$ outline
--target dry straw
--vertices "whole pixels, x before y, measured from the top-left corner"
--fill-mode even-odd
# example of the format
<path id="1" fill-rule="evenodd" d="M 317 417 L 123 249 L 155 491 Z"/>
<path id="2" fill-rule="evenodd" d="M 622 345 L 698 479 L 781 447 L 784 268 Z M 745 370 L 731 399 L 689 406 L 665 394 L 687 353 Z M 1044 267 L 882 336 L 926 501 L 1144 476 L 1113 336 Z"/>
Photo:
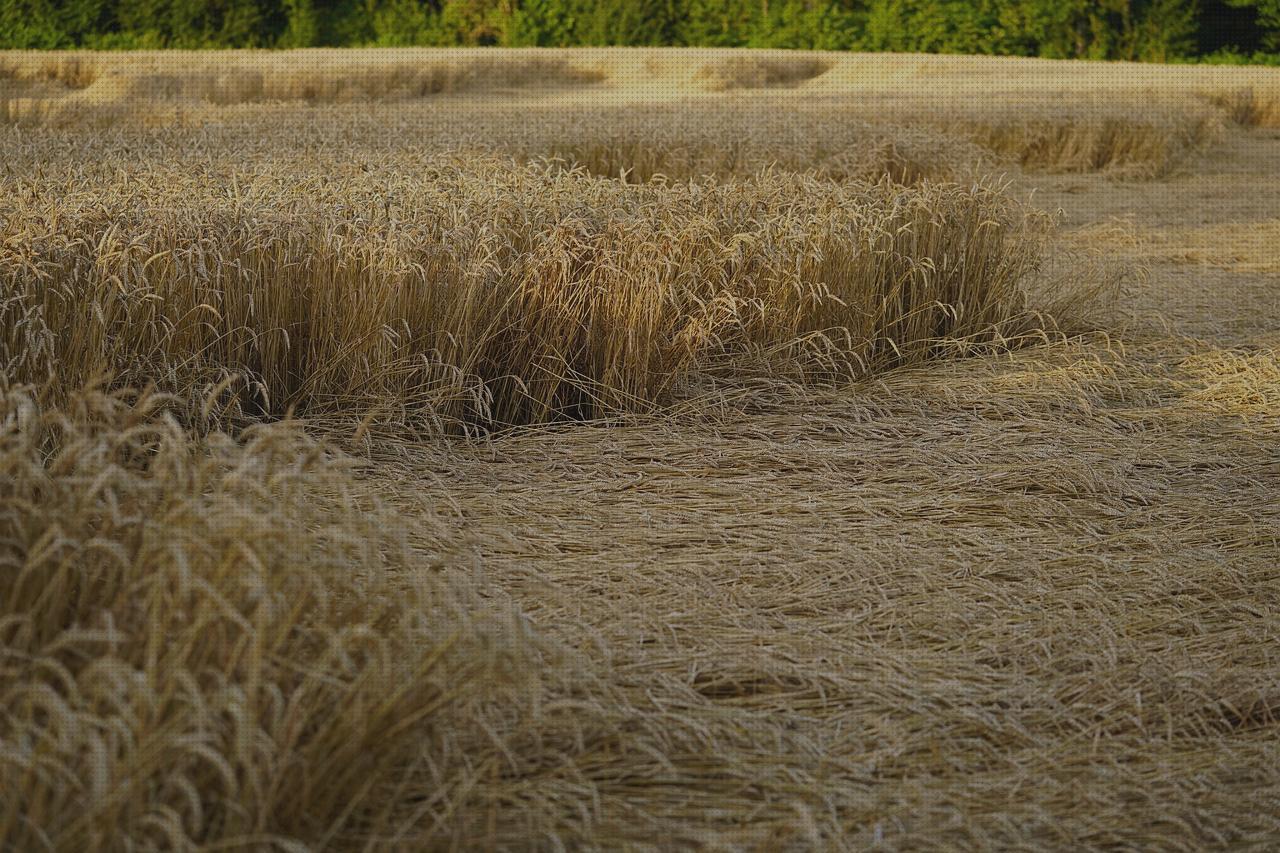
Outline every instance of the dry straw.
<path id="1" fill-rule="evenodd" d="M 1042 241 L 1021 210 L 988 186 L 865 184 L 770 172 L 748 181 L 627 185 L 571 171 L 512 166 L 493 159 L 428 157 L 406 170 L 393 160 L 308 183 L 291 179 L 288 166 L 243 173 L 160 167 L 141 177 L 86 174 L 61 186 L 37 179 L 11 195 L 3 214 L 0 276 L 9 295 L 0 309 L 0 358 L 17 380 L 75 387 L 105 370 L 127 384 L 151 381 L 194 402 L 232 373 L 248 381 L 247 414 L 362 412 L 388 407 L 407 423 L 488 427 L 603 415 L 663 404 L 694 370 L 767 355 L 793 359 L 819 347 L 830 359 L 814 378 L 853 374 L 928 358 L 953 341 L 992 344 L 1043 323 L 1028 303 L 1027 285 L 1039 262 Z"/>
<path id="2" fill-rule="evenodd" d="M 22 849 L 900 849 L 1265 847 L 1280 831 L 1277 508 L 1280 372 L 1273 346 L 1153 339 L 1149 329 L 1023 348 L 1109 310 L 1095 298 L 1113 275 L 979 175 L 1003 167 L 1163 177 L 1216 137 L 1218 116 L 1264 125 L 1272 82 L 1256 71 L 781 53 L 374 51 L 300 54 L 0 54 L 0 578 L 0 846 Z M 885 92 L 992 90 L 994 74 L 1026 109 L 887 102 Z M 314 438 L 354 434 L 366 455 L 355 461 Z M 444 433 L 515 426 L 483 440 L 449 441 Z M 1114 97 L 1103 112 L 1083 95 L 1104 89 Z M 1119 245 L 1098 228 L 1075 243 Z M 1139 82 L 1169 96 L 1154 107 Z"/>
<path id="3" fill-rule="evenodd" d="M 287 424 L 193 441 L 167 411 L 173 402 L 153 394 L 134 398 L 93 389 L 65 400 L 62 410 L 45 409 L 28 389 L 18 388 L 0 398 L 0 836 L 7 849 L 190 849 L 198 840 L 259 849 L 361 835 L 386 823 L 404 785 L 429 778 L 446 797 L 474 773 L 448 743 L 467 736 L 488 740 L 486 732 L 464 722 L 479 700 L 493 701 L 502 683 L 517 684 L 513 662 L 526 669 L 518 634 L 487 616 L 429 568 L 448 554 L 411 551 L 394 516 L 363 494 L 346 465 Z"/>
<path id="4" fill-rule="evenodd" d="M 167 125 L 219 121 L 217 107 L 292 104 L 366 106 L 372 103 L 412 104 L 425 98 L 465 95 L 478 100 L 519 92 L 536 101 L 589 90 L 596 101 L 649 104 L 714 92 L 772 92 L 806 98 L 836 113 L 856 112 L 878 123 L 903 110 L 903 91 L 922 92 L 928 109 L 907 108 L 912 125 L 942 130 L 977 143 L 1028 168 L 1061 171 L 1106 171 L 1126 177 L 1150 178 L 1170 172 L 1216 136 L 1215 119 L 1220 115 L 1246 126 L 1273 125 L 1280 81 L 1269 69 L 1118 66 L 1083 69 L 1046 61 L 965 57 L 868 56 L 780 51 L 621 49 L 512 50 L 386 50 L 186 53 L 7 52 L 0 55 L 0 122 L 70 126 Z M 621 164 L 606 156 L 608 170 L 620 166 L 642 174 L 653 155 L 644 147 Z M 585 165 L 601 162 L 600 143 L 587 141 L 579 153 Z M 734 165 L 717 155 L 708 163 L 692 164 L 715 175 Z M 678 153 L 667 167 L 679 172 L 687 157 Z M 796 160 L 804 153 L 778 145 Z M 850 164 L 836 161 L 834 171 L 848 171 Z M 704 135 L 694 132 L 691 141 L 696 149 Z M 866 151 L 853 162 L 865 166 Z M 807 165 L 822 169 L 821 157 Z M 1111 103 L 1097 97 L 1110 92 Z"/>

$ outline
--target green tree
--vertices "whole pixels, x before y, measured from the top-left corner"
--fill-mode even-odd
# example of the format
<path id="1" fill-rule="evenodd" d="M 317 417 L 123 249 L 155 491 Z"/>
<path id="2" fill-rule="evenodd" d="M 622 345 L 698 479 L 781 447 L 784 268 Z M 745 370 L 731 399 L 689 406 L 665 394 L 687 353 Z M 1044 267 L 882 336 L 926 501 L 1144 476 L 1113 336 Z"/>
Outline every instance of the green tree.
<path id="1" fill-rule="evenodd" d="M 74 46 L 101 26 L 104 9 L 103 0 L 1 0 L 0 5 L 0 47 L 24 49 L 54 49 Z"/>
<path id="2" fill-rule="evenodd" d="M 1219 61 L 1268 58 L 1259 51 L 1280 49 L 1280 0 L 645 0 L 233 0 L 0 0 L 0 48 L 93 48 L 408 45 L 675 45 L 840 50 L 853 49 L 1041 55 L 1048 57 L 1169 61 L 1207 53 Z"/>
<path id="3" fill-rule="evenodd" d="M 1128 59 L 1167 60 L 1194 52 L 1198 15 L 1197 3 L 1184 0 L 1023 0 L 1000 10 L 999 24 L 1015 51 L 1053 58 Z"/>
<path id="4" fill-rule="evenodd" d="M 728 47 L 744 45 L 749 38 L 760 0 L 685 0 L 683 17 L 676 27 L 676 41 L 681 44 L 695 46 Z"/>
<path id="5" fill-rule="evenodd" d="M 656 0 L 646 3 L 638 3 L 626 0 L 580 0 L 573 9 L 577 42 L 586 45 L 616 45 L 649 46 L 671 44 L 677 39 L 677 23 L 680 17 L 680 10 L 673 3 Z"/>
<path id="6" fill-rule="evenodd" d="M 115 37 L 126 45 L 144 44 L 178 48 L 235 47 L 258 46 L 267 43 L 264 17 L 256 0 L 115 0 L 112 18 L 114 25 L 102 34 Z"/>
<path id="7" fill-rule="evenodd" d="M 1227 4 L 1238 9 L 1251 9 L 1256 15 L 1255 21 L 1258 31 L 1257 36 L 1261 46 L 1270 50 L 1280 50 L 1280 0 L 1226 0 Z"/>
<path id="8" fill-rule="evenodd" d="M 432 18 L 426 43 L 443 46 L 456 45 L 495 45 L 505 42 L 505 31 L 514 10 L 514 0 L 444 0 L 437 13 Z"/>
<path id="9" fill-rule="evenodd" d="M 760 13 L 753 19 L 746 43 L 749 47 L 822 50 L 848 50 L 858 46 L 865 25 L 866 11 L 861 3 L 842 3 L 829 0 L 773 0 L 762 4 Z"/>
<path id="10" fill-rule="evenodd" d="M 431 11 L 417 0 L 386 0 L 374 11 L 372 23 L 375 43 L 381 46 L 405 46 L 429 43 L 432 32 Z"/>
<path id="11" fill-rule="evenodd" d="M 513 46 L 530 46 L 553 47 L 569 46 L 577 43 L 575 9 L 563 0 L 525 0 L 513 12 L 505 32 L 504 43 Z"/>
<path id="12" fill-rule="evenodd" d="M 291 48 L 309 47 L 318 44 L 319 28 L 312 0 L 283 0 L 283 8 L 286 20 L 284 31 L 277 40 L 277 46 Z"/>
<path id="13" fill-rule="evenodd" d="M 1010 52 L 999 24 L 998 3 L 988 0 L 873 0 L 868 11 L 864 44 L 871 50 L 956 53 L 999 53 Z"/>
<path id="14" fill-rule="evenodd" d="M 370 44 L 374 38 L 372 20 L 376 6 L 373 0 L 311 0 L 313 19 L 316 25 L 313 44 L 320 46 L 356 46 Z"/>

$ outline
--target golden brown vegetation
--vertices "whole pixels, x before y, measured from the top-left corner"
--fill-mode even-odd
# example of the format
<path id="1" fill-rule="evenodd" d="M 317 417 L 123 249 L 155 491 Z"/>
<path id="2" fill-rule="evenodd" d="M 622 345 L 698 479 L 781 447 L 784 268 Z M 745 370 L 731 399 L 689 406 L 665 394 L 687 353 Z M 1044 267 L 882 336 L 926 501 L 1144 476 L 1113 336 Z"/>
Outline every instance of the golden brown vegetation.
<path id="1" fill-rule="evenodd" d="M 1223 110 L 1226 117 L 1235 124 L 1247 127 L 1262 127 L 1273 128 L 1280 127 L 1280 92 L 1260 93 L 1250 86 L 1232 91 L 1208 95 L 1208 101 Z"/>
<path id="2" fill-rule="evenodd" d="M 1220 118 L 1185 107 L 1167 109 L 1159 114 L 1133 115 L 1100 105 L 1091 107 L 1077 106 L 1065 115 L 1034 110 L 1029 113 L 1004 106 L 989 110 L 980 116 L 960 116 L 947 124 L 952 132 L 961 133 L 992 152 L 1009 157 L 1028 170 L 1055 172 L 1104 172 L 1126 177 L 1147 179 L 1167 175 L 1220 136 Z"/>
<path id="3" fill-rule="evenodd" d="M 393 411 L 406 423 L 491 426 L 601 416 L 669 401 L 672 390 L 697 368 L 742 359 L 811 355 L 811 370 L 837 377 L 919 360 L 955 341 L 982 345 L 1024 333 L 1044 322 L 1027 302 L 1043 239 L 1023 222 L 1026 215 L 989 187 L 936 185 L 913 189 L 769 173 L 745 182 L 627 185 L 582 175 L 487 160 L 377 160 L 358 169 L 322 159 L 252 171 L 162 167 L 120 177 L 107 170 L 10 183 L 12 203 L 4 208 L 0 276 L 8 295 L 0 311 L 0 359 L 18 381 L 76 387 L 104 372 L 127 384 L 153 382 L 194 402 L 232 373 L 248 381 L 261 414 Z M 296 169 L 324 178 L 298 182 Z"/>
<path id="4" fill-rule="evenodd" d="M 504 116 L 495 128 L 482 114 L 469 129 L 472 138 L 485 138 L 489 147 L 534 162 L 549 160 L 579 167 L 594 175 L 638 184 L 661 178 L 669 182 L 701 181 L 707 178 L 753 178 L 766 169 L 812 175 L 823 180 L 876 182 L 884 178 L 909 187 L 926 181 L 973 182 L 997 169 L 985 150 L 955 135 L 939 132 L 921 122 L 869 121 L 863 109 L 828 105 L 781 109 L 782 103 L 745 105 L 688 101 L 671 105 L 651 105 L 640 111 L 632 107 L 556 109 L 513 133 L 509 117 Z M 443 138 L 447 133 L 431 128 Z"/>
<path id="5" fill-rule="evenodd" d="M 360 493 L 347 467 L 289 426 L 251 428 L 235 439 L 216 433 L 194 441 L 168 411 L 173 404 L 154 394 L 134 399 L 90 389 L 51 411 L 20 387 L 0 399 L 0 750 L 0 839 L 11 849 L 189 849 L 194 840 L 257 848 L 365 837 L 405 804 L 396 799 L 411 782 L 423 816 L 441 808 L 418 791 L 449 796 L 475 772 L 453 748 L 477 699 L 493 699 L 512 658 L 524 654 L 506 625 L 485 623 L 453 586 L 430 571 L 438 555 L 412 553 L 394 516 Z"/>
<path id="6" fill-rule="evenodd" d="M 480 99 L 520 93 L 537 98 L 585 90 L 606 101 L 655 102 L 707 93 L 780 91 L 811 95 L 846 118 L 945 131 L 973 140 L 1027 168 L 1057 171 L 1111 171 L 1131 178 L 1164 175 L 1215 137 L 1215 115 L 1199 109 L 1206 99 L 1233 121 L 1267 125 L 1280 97 L 1280 78 L 1269 69 L 1102 64 L 1089 68 L 1042 60 L 977 60 L 967 57 L 864 56 L 781 51 L 580 49 L 413 49 L 134 53 L 7 53 L 0 56 L 0 121 L 46 125 L 166 125 L 207 122 L 222 107 L 238 105 L 410 103 L 427 96 L 467 95 Z M 641 125 L 641 133 L 619 136 L 618 122 L 601 122 L 594 132 L 605 138 L 574 140 L 568 152 L 613 168 L 620 153 L 638 175 L 650 168 L 649 137 L 635 110 L 625 110 L 622 124 Z M 676 131 L 689 136 L 658 169 L 680 176 L 721 173 L 742 167 L 731 151 L 710 156 L 687 106 Z M 768 158 L 801 161 L 839 174 L 864 173 L 874 146 L 851 156 L 841 133 L 825 142 L 836 151 L 831 165 L 777 141 Z M 935 101 L 925 110 L 901 110 L 898 95 L 909 90 Z M 1133 108 L 1108 107 L 1097 95 L 1118 89 L 1128 93 Z M 670 149 L 671 118 L 659 120 L 654 149 Z M 554 133 L 533 154 L 556 154 L 569 140 Z M 888 162 L 914 179 L 911 157 L 893 151 Z M 972 166 L 971 158 L 953 157 L 950 165 Z M 720 107 L 711 105 L 707 121 L 715 125 Z M 933 155 L 925 166 L 949 168 Z M 508 125 L 498 136 L 525 131 Z"/>
<path id="7" fill-rule="evenodd" d="M 1056 220 L 1012 199 L 1052 171 L 1062 200 L 1091 191 L 1134 208 L 1195 190 L 1196 151 L 1263 137 L 1222 123 L 1262 125 L 1244 94 L 1207 104 L 1202 93 L 1271 85 L 1253 70 L 1136 69 L 1126 90 L 1116 66 L 706 51 L 321 51 L 303 54 L 0 55 L 0 405 L 0 845 L 17 849 L 748 849 L 1235 848 L 1264 845 L 1280 831 L 1277 502 L 1280 383 L 1273 281 L 1193 276 L 1187 288 L 1130 274 L 1113 305 L 1115 272 L 1173 251 L 1143 229 L 1105 221 L 1058 240 Z M 1208 179 L 1223 194 L 1270 179 L 1247 159 Z M 1253 244 L 1205 257 L 1269 271 L 1275 255 Z M 983 81 L 1014 107 L 954 98 Z M 358 460 L 320 437 L 355 443 Z"/>
<path id="8" fill-rule="evenodd" d="M 385 484 L 408 507 L 450 509 L 482 544 L 489 585 L 516 599 L 543 633 L 574 647 L 615 694 L 581 705 L 584 720 L 604 707 L 619 729 L 610 746 L 596 742 L 532 784 L 546 792 L 574 785 L 591 817 L 572 818 L 559 798 L 546 804 L 565 819 L 564 843 L 642 848 L 963 849 L 1146 846 L 1185 850 L 1263 846 L 1280 827 L 1280 689 L 1276 661 L 1280 505 L 1274 499 L 1280 422 L 1266 405 L 1280 390 L 1277 355 L 1181 341 L 1121 347 L 1082 340 L 991 359 L 954 360 L 895 371 L 845 390 L 804 393 L 765 381 L 722 409 L 611 426 L 521 433 L 497 443 L 451 449 L 387 444 L 375 452 Z"/>

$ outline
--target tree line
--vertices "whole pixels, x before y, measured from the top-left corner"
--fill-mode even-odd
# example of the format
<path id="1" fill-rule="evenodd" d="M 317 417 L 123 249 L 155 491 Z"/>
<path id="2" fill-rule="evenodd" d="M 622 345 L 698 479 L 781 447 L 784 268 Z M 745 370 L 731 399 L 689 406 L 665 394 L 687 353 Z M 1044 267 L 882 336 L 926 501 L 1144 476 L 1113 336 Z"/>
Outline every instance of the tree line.
<path id="1" fill-rule="evenodd" d="M 1158 61 L 1193 59 L 1270 61 L 1280 55 L 1280 0 L 645 0 L 231 0 L 0 0 L 0 48 L 197 48 L 345 46 L 466 46 L 670 45 L 1030 55 L 1042 57 Z"/>

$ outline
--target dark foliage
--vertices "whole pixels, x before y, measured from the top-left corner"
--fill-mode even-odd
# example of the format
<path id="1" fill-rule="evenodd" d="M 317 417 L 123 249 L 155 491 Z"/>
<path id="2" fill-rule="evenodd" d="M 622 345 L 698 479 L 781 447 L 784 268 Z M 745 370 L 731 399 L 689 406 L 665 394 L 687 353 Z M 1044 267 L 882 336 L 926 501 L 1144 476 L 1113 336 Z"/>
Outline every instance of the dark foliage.
<path id="1" fill-rule="evenodd" d="M 1240 61 L 1280 49 L 1280 0 L 839 0 L 571 0 L 0 0 L 0 48 L 200 48 L 392 45 L 677 45 L 984 53 L 1076 58 L 1166 61 L 1208 56 L 1217 61 Z"/>

